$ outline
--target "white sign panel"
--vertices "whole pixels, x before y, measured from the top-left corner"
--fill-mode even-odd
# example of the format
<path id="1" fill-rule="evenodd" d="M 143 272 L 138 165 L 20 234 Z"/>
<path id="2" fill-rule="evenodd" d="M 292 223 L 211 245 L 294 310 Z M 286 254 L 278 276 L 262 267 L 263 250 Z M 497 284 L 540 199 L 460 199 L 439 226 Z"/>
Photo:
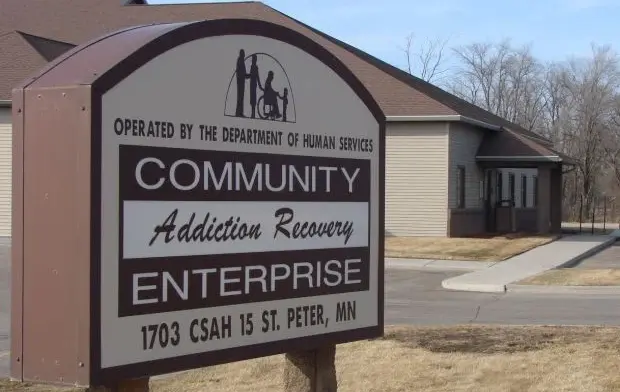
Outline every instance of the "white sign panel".
<path id="1" fill-rule="evenodd" d="M 381 205 L 383 126 L 352 83 L 347 69 L 335 69 L 336 61 L 295 35 L 279 38 L 257 34 L 232 34 L 197 37 L 157 55 L 107 90 L 101 98 L 100 363 L 102 370 L 150 363 L 164 371 L 190 367 L 283 352 L 295 347 L 310 347 L 378 336 L 382 333 L 382 304 Z"/>

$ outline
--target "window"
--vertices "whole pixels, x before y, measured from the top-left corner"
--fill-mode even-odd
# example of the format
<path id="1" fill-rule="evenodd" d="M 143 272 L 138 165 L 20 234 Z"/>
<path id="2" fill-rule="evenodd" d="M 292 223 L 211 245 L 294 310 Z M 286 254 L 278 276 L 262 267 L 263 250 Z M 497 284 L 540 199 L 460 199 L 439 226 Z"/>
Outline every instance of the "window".
<path id="1" fill-rule="evenodd" d="M 513 173 L 509 173 L 509 184 L 510 200 L 513 206 L 515 205 L 515 174 Z"/>
<path id="2" fill-rule="evenodd" d="M 465 178 L 466 174 L 464 166 L 458 166 L 457 169 L 457 179 L 456 177 L 457 182 L 456 186 L 457 202 L 457 208 L 465 208 Z"/>
<path id="3" fill-rule="evenodd" d="M 490 169 L 486 171 L 486 176 L 485 180 L 486 182 L 484 185 L 484 199 L 486 200 L 490 200 L 492 192 L 492 179 L 493 173 Z"/>
<path id="4" fill-rule="evenodd" d="M 527 206 L 527 195 L 528 197 L 527 188 L 527 176 L 522 174 L 521 179 L 521 206 L 524 208 L 528 207 Z"/>
<path id="5" fill-rule="evenodd" d="M 533 178 L 533 206 L 536 207 L 538 206 L 538 178 L 539 177 L 535 176 Z"/>
<path id="6" fill-rule="evenodd" d="M 497 173 L 496 183 L 497 195 L 497 201 L 499 202 L 503 200 L 503 174 L 500 170 Z"/>

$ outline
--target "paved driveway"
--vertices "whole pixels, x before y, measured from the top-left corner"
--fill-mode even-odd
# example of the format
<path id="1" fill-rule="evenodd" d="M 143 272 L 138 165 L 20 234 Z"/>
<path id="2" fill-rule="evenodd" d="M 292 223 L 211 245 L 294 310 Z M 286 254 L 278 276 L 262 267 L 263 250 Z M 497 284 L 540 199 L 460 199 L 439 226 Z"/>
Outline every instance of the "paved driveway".
<path id="1" fill-rule="evenodd" d="M 468 323 L 490 324 L 587 325 L 613 325 L 620 326 L 620 300 L 617 296 L 607 295 L 507 293 L 500 294 L 448 291 L 441 288 L 441 280 L 461 274 L 461 272 L 433 272 L 406 270 L 387 270 L 386 275 L 386 303 L 385 318 L 386 324 L 442 325 Z"/>
<path id="2" fill-rule="evenodd" d="M 386 301 L 385 320 L 387 324 L 440 325 L 470 323 L 529 324 L 603 324 L 620 325 L 620 301 L 617 297 L 607 296 L 548 295 L 513 293 L 503 294 L 492 294 L 448 291 L 441 288 L 441 280 L 463 272 L 456 272 L 397 270 L 391 269 L 386 271 Z M 10 287 L 9 243 L 0 239 L 0 377 L 8 376 L 9 362 L 8 352 L 9 348 Z"/>

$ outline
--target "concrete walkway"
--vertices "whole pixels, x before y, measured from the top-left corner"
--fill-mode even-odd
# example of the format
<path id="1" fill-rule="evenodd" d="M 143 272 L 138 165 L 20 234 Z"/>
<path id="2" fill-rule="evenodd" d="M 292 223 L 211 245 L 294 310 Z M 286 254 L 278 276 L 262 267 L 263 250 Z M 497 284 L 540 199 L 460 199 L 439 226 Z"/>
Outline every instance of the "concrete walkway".
<path id="1" fill-rule="evenodd" d="M 620 241 L 618 241 L 609 247 L 596 254 L 584 259 L 572 267 L 576 269 L 620 269 Z"/>
<path id="2" fill-rule="evenodd" d="M 507 290 L 506 286 L 510 284 L 551 269 L 572 265 L 614 243 L 619 236 L 620 232 L 615 232 L 610 235 L 595 236 L 589 235 L 576 235 L 566 236 L 549 244 L 541 246 L 502 262 L 497 263 L 487 268 L 447 279 L 442 282 L 442 287 L 453 290 L 484 292 L 503 292 Z"/>
<path id="3" fill-rule="evenodd" d="M 385 258 L 385 269 L 401 269 L 416 270 L 425 269 L 448 270 L 465 270 L 470 271 L 484 269 L 490 267 L 497 262 L 466 261 L 452 260 L 411 259 L 401 258 Z"/>

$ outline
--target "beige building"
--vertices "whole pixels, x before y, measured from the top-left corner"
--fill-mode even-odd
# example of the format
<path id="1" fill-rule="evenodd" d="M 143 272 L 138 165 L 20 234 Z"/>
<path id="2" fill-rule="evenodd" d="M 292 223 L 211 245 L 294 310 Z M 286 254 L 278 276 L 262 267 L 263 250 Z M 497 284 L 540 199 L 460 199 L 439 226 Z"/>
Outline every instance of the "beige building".
<path id="1" fill-rule="evenodd" d="M 212 18 L 253 18 L 284 25 L 310 37 L 328 49 L 351 69 L 377 100 L 387 117 L 385 228 L 388 236 L 459 236 L 522 230 L 545 232 L 559 231 L 561 219 L 561 176 L 570 159 L 554 151 L 550 141 L 460 99 L 430 84 L 298 21 L 260 2 L 165 5 L 149 5 L 143 0 L 57 0 L 37 3 L 31 0 L 4 0 L 0 17 L 0 236 L 11 236 L 11 89 L 47 63 L 62 56 L 75 46 L 107 33 L 130 26 L 149 23 L 187 21 Z"/>

